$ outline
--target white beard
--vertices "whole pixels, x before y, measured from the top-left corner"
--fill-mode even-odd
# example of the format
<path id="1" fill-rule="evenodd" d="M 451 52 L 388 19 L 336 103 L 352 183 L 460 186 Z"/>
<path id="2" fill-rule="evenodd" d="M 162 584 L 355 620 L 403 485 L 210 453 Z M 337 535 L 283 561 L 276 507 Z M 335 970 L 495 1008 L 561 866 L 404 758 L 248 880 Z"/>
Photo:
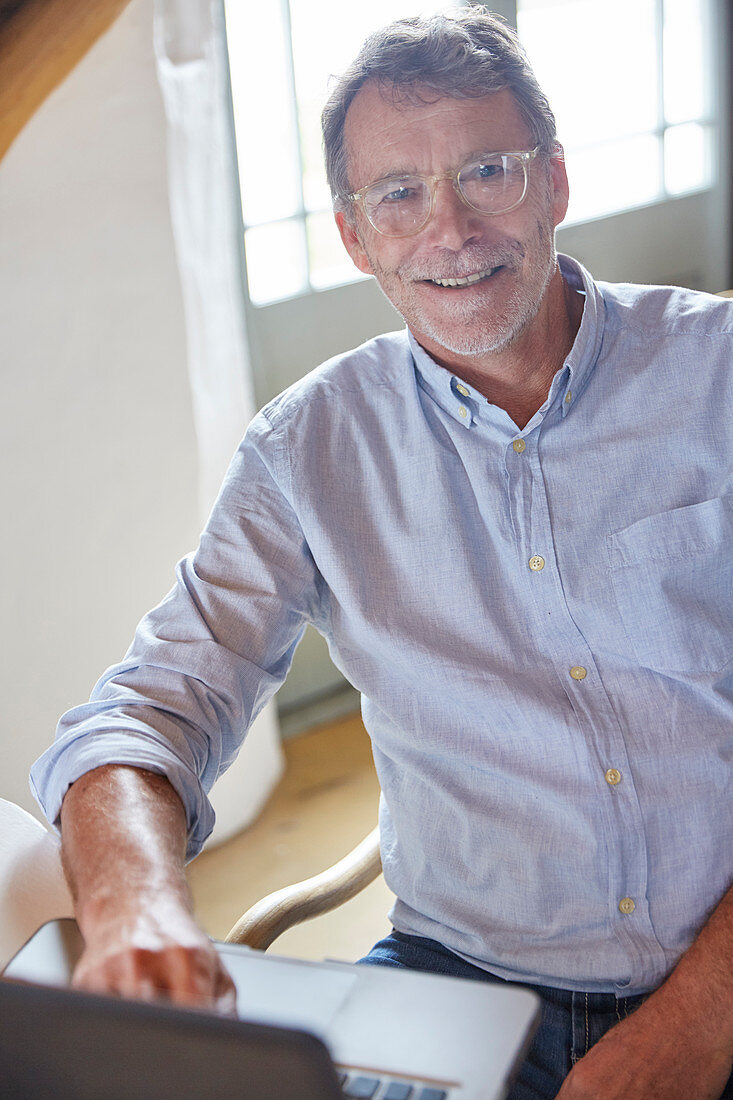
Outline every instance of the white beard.
<path id="1" fill-rule="evenodd" d="M 537 316 L 544 296 L 556 270 L 557 263 L 553 223 L 538 221 L 528 247 L 513 240 L 491 250 L 480 246 L 468 247 L 460 253 L 446 251 L 441 255 L 431 257 L 430 263 L 411 260 L 391 271 L 386 269 L 372 255 L 368 257 L 376 278 L 384 294 L 402 316 L 410 329 L 433 342 L 449 353 L 472 358 L 502 351 L 513 344 Z M 439 310 L 427 308 L 418 288 L 424 279 L 453 277 L 469 271 L 485 270 L 502 265 L 508 270 L 498 275 L 501 279 L 513 278 L 513 285 L 509 287 L 496 310 L 485 304 L 477 308 L 475 295 L 469 298 L 470 287 L 464 305 L 456 294 L 452 294 L 450 316 L 441 317 Z M 521 271 L 528 250 L 535 262 L 528 273 Z"/>

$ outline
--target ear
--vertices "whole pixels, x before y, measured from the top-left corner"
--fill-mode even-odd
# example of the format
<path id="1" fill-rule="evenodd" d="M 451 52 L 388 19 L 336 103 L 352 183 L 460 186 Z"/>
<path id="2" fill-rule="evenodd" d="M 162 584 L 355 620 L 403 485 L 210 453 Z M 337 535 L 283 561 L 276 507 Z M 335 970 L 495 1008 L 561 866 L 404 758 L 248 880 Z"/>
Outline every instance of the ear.
<path id="1" fill-rule="evenodd" d="M 562 222 L 567 212 L 569 199 L 569 185 L 565 165 L 564 148 L 557 142 L 550 159 L 550 180 L 552 189 L 553 209 L 553 221 L 555 228 Z"/>
<path id="2" fill-rule="evenodd" d="M 350 257 L 358 269 L 364 273 L 370 275 L 374 273 L 356 226 L 356 223 L 347 218 L 343 211 L 335 212 L 336 223 L 344 245 Z"/>

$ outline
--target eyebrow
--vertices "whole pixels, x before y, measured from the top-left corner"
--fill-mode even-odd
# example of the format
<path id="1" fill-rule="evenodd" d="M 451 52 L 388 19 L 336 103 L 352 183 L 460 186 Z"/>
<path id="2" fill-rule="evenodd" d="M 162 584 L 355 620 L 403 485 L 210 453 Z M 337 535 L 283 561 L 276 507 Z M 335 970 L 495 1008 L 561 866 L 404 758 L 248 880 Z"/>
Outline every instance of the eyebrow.
<path id="1" fill-rule="evenodd" d="M 397 179 L 408 176 L 420 176 L 424 175 L 413 165 L 386 170 L 372 179 L 368 186 L 392 179 Z M 503 148 L 492 150 L 483 147 L 466 154 L 455 168 L 455 172 L 465 164 L 480 160 L 484 157 L 493 156 L 509 152 L 522 151 L 522 150 L 511 150 Z"/>
<path id="2" fill-rule="evenodd" d="M 389 169 L 374 177 L 371 182 L 376 183 L 386 180 L 408 176 L 413 176 L 421 174 L 413 164 L 412 166 L 403 166 L 399 168 Z"/>

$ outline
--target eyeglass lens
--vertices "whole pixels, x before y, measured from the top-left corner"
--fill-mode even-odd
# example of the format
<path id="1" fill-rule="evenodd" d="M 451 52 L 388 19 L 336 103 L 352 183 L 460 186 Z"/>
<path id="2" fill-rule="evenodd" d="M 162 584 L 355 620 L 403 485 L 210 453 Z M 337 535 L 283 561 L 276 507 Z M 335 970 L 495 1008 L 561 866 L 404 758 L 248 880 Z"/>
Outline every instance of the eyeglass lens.
<path id="1" fill-rule="evenodd" d="M 391 236 L 405 236 L 419 231 L 428 219 L 431 205 L 431 183 L 416 177 L 404 176 L 377 182 L 364 193 L 364 209 L 372 225 L 381 233 Z M 498 214 L 510 210 L 522 200 L 525 188 L 525 167 L 522 159 L 512 154 L 496 154 L 463 166 L 457 176 L 458 189 L 467 203 L 481 213 Z"/>

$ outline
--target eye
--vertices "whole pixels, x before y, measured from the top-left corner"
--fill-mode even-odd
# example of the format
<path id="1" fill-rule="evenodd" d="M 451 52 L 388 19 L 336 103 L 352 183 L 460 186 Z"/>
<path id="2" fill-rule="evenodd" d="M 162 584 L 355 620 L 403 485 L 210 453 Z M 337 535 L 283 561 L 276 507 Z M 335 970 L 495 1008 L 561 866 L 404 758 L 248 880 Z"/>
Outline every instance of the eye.
<path id="1" fill-rule="evenodd" d="M 378 208 L 397 207 L 410 207 L 422 201 L 424 188 L 422 183 L 419 179 L 408 176 L 387 178 L 374 184 L 366 191 L 364 198 L 366 209 L 376 210 Z"/>
<path id="2" fill-rule="evenodd" d="M 380 203 L 395 204 L 406 201 L 416 196 L 416 189 L 405 184 L 401 184 L 386 193 L 380 198 Z"/>
<path id="3" fill-rule="evenodd" d="M 461 173 L 461 180 L 468 183 L 473 182 L 497 182 L 503 179 L 505 174 L 505 166 L 503 160 L 488 160 L 468 165 Z"/>

